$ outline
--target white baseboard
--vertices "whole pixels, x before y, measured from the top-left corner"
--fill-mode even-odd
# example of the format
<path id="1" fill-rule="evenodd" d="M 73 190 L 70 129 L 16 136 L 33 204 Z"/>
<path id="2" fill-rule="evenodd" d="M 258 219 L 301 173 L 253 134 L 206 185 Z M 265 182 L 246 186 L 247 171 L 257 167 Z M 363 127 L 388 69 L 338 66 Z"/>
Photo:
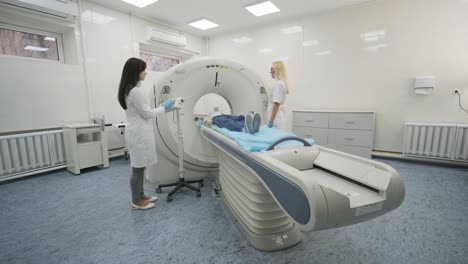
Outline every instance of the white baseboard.
<path id="1" fill-rule="evenodd" d="M 450 166 L 464 167 L 468 167 L 468 163 L 459 161 L 449 160 L 436 159 L 417 157 L 412 157 L 404 156 L 404 155 L 400 153 L 391 152 L 379 151 L 375 151 L 375 149 L 372 153 L 372 157 L 379 158 L 385 158 L 401 160 L 415 162 L 430 163 L 430 164 Z"/>

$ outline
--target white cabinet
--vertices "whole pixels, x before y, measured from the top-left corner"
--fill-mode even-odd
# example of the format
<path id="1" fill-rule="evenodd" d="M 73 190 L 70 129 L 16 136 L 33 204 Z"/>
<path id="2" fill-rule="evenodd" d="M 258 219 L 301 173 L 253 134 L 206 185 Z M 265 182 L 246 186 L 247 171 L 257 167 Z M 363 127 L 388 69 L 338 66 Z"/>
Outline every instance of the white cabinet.
<path id="1" fill-rule="evenodd" d="M 74 174 L 80 174 L 80 169 L 101 165 L 104 167 L 109 167 L 109 161 L 107 149 L 107 140 L 105 134 L 101 129 L 101 125 L 97 124 L 81 124 L 77 125 L 68 125 L 63 127 L 65 148 L 67 164 L 67 169 Z"/>
<path id="2" fill-rule="evenodd" d="M 300 137 L 309 137 L 314 139 L 316 144 L 367 158 L 371 158 L 373 146 L 375 116 L 375 112 L 351 111 L 327 111 L 305 110 L 297 110 L 293 112 L 292 126 L 293 124 L 293 132 Z"/>

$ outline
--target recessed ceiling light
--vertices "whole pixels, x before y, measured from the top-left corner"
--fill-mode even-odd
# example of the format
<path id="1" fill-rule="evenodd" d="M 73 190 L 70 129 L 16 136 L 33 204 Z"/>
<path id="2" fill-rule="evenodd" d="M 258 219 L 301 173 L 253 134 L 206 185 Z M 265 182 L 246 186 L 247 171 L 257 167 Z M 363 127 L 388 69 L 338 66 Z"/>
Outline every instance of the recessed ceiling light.
<path id="1" fill-rule="evenodd" d="M 190 26 L 203 30 L 212 29 L 210 28 L 218 27 L 218 24 L 212 22 L 206 19 L 202 19 L 197 21 L 196 21 L 189 24 Z"/>
<path id="2" fill-rule="evenodd" d="M 268 1 L 266 2 L 265 2 L 246 7 L 244 8 L 246 9 L 250 12 L 256 16 L 261 16 L 273 13 L 278 12 L 281 10 L 275 6 L 272 2 Z"/>
<path id="3" fill-rule="evenodd" d="M 25 50 L 40 51 L 47 51 L 48 49 L 48 48 L 33 46 L 27 45 L 29 46 L 24 47 Z"/>
<path id="4" fill-rule="evenodd" d="M 121 0 L 123 1 L 136 6 L 142 8 L 149 5 L 154 3 L 158 1 L 159 0 Z"/>
<path id="5" fill-rule="evenodd" d="M 49 41 L 56 41 L 56 39 L 52 37 L 45 37 L 44 40 Z"/>

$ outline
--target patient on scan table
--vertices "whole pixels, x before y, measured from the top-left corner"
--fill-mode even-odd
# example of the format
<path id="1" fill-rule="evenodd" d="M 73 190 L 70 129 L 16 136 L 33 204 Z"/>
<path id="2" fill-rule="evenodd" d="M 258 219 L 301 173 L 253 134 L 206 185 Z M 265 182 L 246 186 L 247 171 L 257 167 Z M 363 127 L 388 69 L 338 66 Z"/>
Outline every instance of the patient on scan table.
<path id="1" fill-rule="evenodd" d="M 253 134 L 242 131 L 236 131 L 230 130 L 225 127 L 219 127 L 209 116 L 203 121 L 199 120 L 198 125 L 203 126 L 205 125 L 218 132 L 237 143 L 241 147 L 245 150 L 252 152 L 262 151 L 268 148 L 272 144 L 281 139 L 288 137 L 292 137 L 296 136 L 295 134 L 274 128 L 269 128 L 265 125 L 259 128 L 259 131 Z M 281 147 L 294 146 L 302 145 L 304 143 L 294 140 L 290 140 L 284 142 L 277 145 L 277 147 Z M 305 140 L 314 145 L 314 140 L 309 138 Z M 247 126 L 249 126 L 247 121 L 243 129 L 248 130 Z"/>
<path id="2" fill-rule="evenodd" d="M 195 118 L 197 126 L 207 126 L 216 131 L 231 139 L 244 149 L 251 152 L 262 151 L 266 149 L 273 143 L 283 138 L 296 136 L 295 134 L 274 128 L 269 128 L 265 125 L 260 128 L 261 118 L 258 113 L 254 114 L 251 111 L 244 116 L 224 115 L 218 112 L 214 112 L 204 118 Z M 277 147 L 295 146 L 302 145 L 302 142 L 291 140 L 278 144 Z M 314 140 L 310 138 L 305 139 L 312 145 L 314 144 Z M 249 133 L 249 131 L 254 131 L 253 133 Z"/>
<path id="3" fill-rule="evenodd" d="M 247 133 L 252 134 L 259 132 L 261 121 L 261 117 L 259 113 L 250 112 L 245 115 L 225 115 L 221 113 L 217 112 L 213 112 L 204 119 L 204 124 L 209 126 L 214 125 L 218 126 L 220 128 L 225 128 L 230 131 L 243 132 Z"/>

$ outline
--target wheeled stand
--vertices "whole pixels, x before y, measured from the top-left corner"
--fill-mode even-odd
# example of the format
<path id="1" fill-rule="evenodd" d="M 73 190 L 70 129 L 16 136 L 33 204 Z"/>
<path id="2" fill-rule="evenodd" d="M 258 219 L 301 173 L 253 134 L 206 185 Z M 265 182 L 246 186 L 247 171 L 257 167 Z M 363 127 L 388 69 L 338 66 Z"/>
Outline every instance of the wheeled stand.
<path id="1" fill-rule="evenodd" d="M 203 185 L 203 179 L 197 180 L 191 180 L 185 181 L 184 176 L 185 170 L 183 165 L 184 161 L 183 156 L 184 152 L 183 141 L 183 136 L 181 127 L 180 122 L 180 107 L 175 108 L 177 119 L 177 127 L 178 141 L 179 175 L 179 180 L 174 183 L 158 185 L 156 189 L 156 193 L 161 193 L 163 187 L 167 187 L 176 186 L 168 194 L 167 199 L 168 203 L 172 201 L 172 197 L 181 187 L 186 187 L 196 192 L 197 197 L 201 197 L 201 193 L 200 189 Z M 190 183 L 198 183 L 200 188 L 193 187 Z"/>
<path id="2" fill-rule="evenodd" d="M 163 190 L 160 188 L 175 186 L 177 186 L 171 190 L 168 194 L 167 199 L 168 203 L 172 201 L 172 195 L 174 195 L 180 188 L 185 187 L 186 187 L 193 190 L 197 192 L 197 197 L 201 197 L 201 193 L 200 189 L 204 185 L 203 180 L 204 179 L 196 180 L 191 180 L 187 181 L 186 182 L 184 178 L 179 178 L 179 181 L 174 183 L 158 185 L 157 189 L 156 187 L 156 192 L 159 193 Z M 189 184 L 191 184 L 192 183 L 198 183 L 200 188 L 195 187 Z"/>

